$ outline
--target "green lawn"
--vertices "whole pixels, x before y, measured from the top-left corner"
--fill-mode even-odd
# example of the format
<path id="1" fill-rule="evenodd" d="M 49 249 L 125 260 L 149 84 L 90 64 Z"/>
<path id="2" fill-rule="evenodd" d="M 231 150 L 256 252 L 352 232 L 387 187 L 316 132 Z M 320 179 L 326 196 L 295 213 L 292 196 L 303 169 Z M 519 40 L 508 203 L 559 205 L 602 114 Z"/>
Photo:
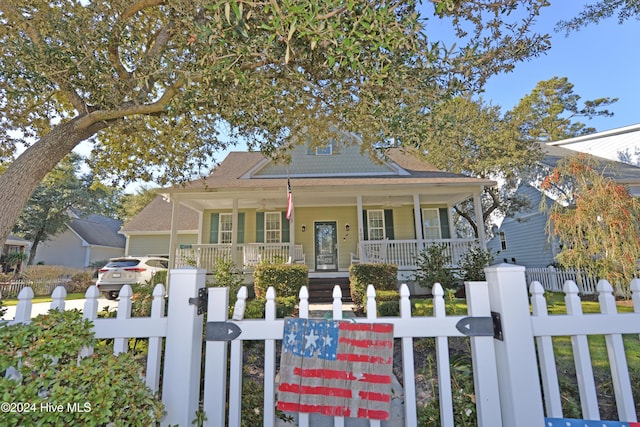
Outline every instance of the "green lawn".
<path id="1" fill-rule="evenodd" d="M 553 339 L 557 370 L 561 391 L 564 416 L 571 418 L 581 418 L 581 411 L 571 341 L 570 337 L 554 337 Z M 617 420 L 617 411 L 615 405 L 613 388 L 605 340 L 604 336 L 588 336 L 589 344 L 601 415 L 602 419 Z M 636 334 L 623 336 L 633 392 L 636 404 L 636 411 L 640 414 L 640 337 Z M 566 306 L 563 293 L 545 293 L 549 314 L 566 314 Z M 466 300 L 445 296 L 445 307 L 448 315 L 465 315 L 467 311 Z M 433 312 L 432 300 L 415 300 L 413 304 L 413 316 L 431 316 Z M 585 298 L 582 302 L 582 309 L 584 314 L 599 313 L 600 309 L 599 303 L 592 298 Z M 627 301 L 618 301 L 618 313 L 626 313 L 633 312 L 633 306 Z"/>
<path id="2" fill-rule="evenodd" d="M 33 298 L 32 303 L 40 303 L 51 302 L 52 300 L 51 296 L 38 296 Z M 71 293 L 66 296 L 65 300 L 70 300 L 85 299 L 85 294 L 83 293 Z M 18 304 L 18 298 L 9 298 L 5 299 L 1 299 L 4 306 L 14 306 Z"/>

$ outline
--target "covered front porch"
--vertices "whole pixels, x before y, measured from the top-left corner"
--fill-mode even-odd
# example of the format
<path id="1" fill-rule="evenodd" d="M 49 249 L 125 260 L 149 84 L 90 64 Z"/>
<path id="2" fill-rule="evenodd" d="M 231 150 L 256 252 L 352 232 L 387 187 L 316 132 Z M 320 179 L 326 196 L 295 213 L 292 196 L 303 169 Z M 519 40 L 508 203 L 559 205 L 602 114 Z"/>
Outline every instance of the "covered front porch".
<path id="1" fill-rule="evenodd" d="M 232 261 L 238 269 L 249 274 L 260 262 L 275 263 L 288 263 L 307 264 L 311 271 L 320 272 L 328 270 L 335 271 L 341 269 L 318 269 L 318 260 L 307 262 L 307 255 L 302 244 L 280 244 L 249 243 L 245 244 L 195 244 L 181 245 L 176 252 L 176 267 L 195 266 L 211 272 L 215 270 L 215 263 L 222 261 Z M 445 245 L 445 253 L 451 258 L 453 267 L 458 265 L 463 255 L 470 249 L 479 247 L 479 241 L 475 239 L 448 239 L 416 240 L 389 240 L 361 241 L 358 246 L 357 252 L 350 254 L 350 264 L 359 263 L 388 263 L 397 265 L 400 270 L 416 270 L 416 261 L 421 251 L 433 245 Z"/>

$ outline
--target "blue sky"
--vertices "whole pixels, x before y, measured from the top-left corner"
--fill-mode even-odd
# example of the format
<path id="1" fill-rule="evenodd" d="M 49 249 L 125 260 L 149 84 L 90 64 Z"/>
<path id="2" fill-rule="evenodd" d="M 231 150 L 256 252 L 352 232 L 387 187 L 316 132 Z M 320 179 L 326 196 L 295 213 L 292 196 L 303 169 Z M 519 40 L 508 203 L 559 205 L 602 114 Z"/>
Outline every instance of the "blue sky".
<path id="1" fill-rule="evenodd" d="M 493 77 L 487 85 L 483 98 L 495 105 L 501 106 L 503 112 L 512 108 L 521 98 L 530 93 L 539 81 L 547 80 L 555 76 L 566 77 L 574 86 L 574 93 L 580 95 L 582 101 L 605 97 L 620 98 L 609 109 L 615 113 L 612 118 L 579 119 L 584 123 L 601 131 L 640 123 L 640 21 L 634 19 L 625 21 L 621 26 L 615 16 L 597 24 L 590 24 L 576 32 L 571 32 L 567 37 L 562 33 L 554 33 L 554 25 L 561 20 L 567 20 L 576 15 L 582 10 L 582 5 L 595 2 L 596 0 L 551 1 L 551 6 L 544 8 L 536 24 L 536 31 L 552 35 L 551 48 L 545 55 L 517 65 L 513 72 Z"/>

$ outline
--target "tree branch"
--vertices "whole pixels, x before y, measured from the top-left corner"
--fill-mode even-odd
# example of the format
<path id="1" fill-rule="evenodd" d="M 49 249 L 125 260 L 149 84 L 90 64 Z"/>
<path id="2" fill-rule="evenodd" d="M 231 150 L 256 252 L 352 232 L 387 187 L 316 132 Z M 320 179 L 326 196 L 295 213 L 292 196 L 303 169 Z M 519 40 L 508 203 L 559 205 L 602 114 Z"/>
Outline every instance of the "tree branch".
<path id="1" fill-rule="evenodd" d="M 86 128 L 96 123 L 110 121 L 133 115 L 150 115 L 162 112 L 169 103 L 178 92 L 185 82 L 183 79 L 180 79 L 165 90 L 164 94 L 155 102 L 148 104 L 139 105 L 135 104 L 127 104 L 120 108 L 112 110 L 96 110 L 78 119 L 75 126 L 76 129 Z"/>

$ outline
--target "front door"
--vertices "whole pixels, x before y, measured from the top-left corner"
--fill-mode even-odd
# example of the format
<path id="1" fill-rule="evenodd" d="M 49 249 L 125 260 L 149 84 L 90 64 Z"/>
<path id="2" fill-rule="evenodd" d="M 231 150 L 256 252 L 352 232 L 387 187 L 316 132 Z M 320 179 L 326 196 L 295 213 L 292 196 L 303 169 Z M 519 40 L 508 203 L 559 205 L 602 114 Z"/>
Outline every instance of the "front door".
<path id="1" fill-rule="evenodd" d="M 315 270 L 338 270 L 337 251 L 337 227 L 336 222 L 315 222 Z"/>

